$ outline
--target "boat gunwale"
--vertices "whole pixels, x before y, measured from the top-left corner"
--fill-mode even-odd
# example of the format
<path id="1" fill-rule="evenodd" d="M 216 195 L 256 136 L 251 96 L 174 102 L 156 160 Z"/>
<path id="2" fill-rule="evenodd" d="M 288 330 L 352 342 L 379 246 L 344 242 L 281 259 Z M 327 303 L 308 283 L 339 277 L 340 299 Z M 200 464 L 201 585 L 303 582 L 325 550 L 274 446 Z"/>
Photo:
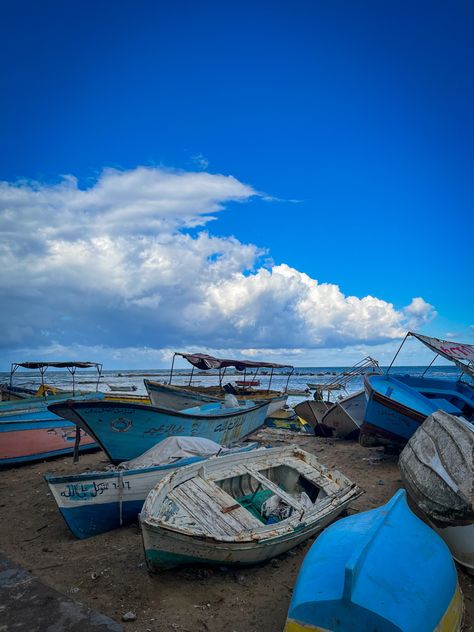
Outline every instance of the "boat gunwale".
<path id="1" fill-rule="evenodd" d="M 65 407 L 70 409 L 93 408 L 105 407 L 108 408 L 131 408 L 144 410 L 150 412 L 154 412 L 180 418 L 187 419 L 212 420 L 216 419 L 229 418 L 237 416 L 260 409 L 269 404 L 271 402 L 266 399 L 247 407 L 237 410 L 235 408 L 227 409 L 222 409 L 224 412 L 215 415 L 203 415 L 183 412 L 171 409 L 153 406 L 148 404 L 121 402 L 116 402 L 104 400 L 84 400 L 78 401 L 71 399 L 49 405 L 47 409 L 61 417 L 61 415 L 50 409 L 54 407 Z M 225 412 L 226 410 L 230 410 L 233 412 Z"/>

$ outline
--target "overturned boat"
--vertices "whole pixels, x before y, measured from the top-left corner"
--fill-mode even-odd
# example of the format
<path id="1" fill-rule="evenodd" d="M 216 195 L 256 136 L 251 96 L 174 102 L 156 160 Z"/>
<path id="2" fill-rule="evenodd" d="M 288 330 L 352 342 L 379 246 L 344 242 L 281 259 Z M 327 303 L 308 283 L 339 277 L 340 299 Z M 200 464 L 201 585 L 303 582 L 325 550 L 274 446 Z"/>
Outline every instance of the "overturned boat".
<path id="1" fill-rule="evenodd" d="M 457 580 L 456 570 L 448 548 L 437 534 L 411 512 L 407 504 L 404 490 L 399 490 L 387 504 L 372 510 L 337 521 L 322 533 L 311 547 L 304 560 L 300 570 L 289 609 L 285 632 L 321 631 L 382 632 L 456 632 L 461 629 L 463 610 L 462 596 Z"/>
<path id="2" fill-rule="evenodd" d="M 361 490 L 345 476 L 320 464 L 316 457 L 293 445 L 225 457 L 183 468 L 163 478 L 148 495 L 140 516 L 146 560 L 150 570 L 155 571 L 183 564 L 251 564 L 261 562 L 278 555 L 297 545 L 327 525 L 361 494 Z"/>
<path id="3" fill-rule="evenodd" d="M 78 538 L 86 538 L 137 522 L 139 513 L 147 495 L 160 479 L 174 470 L 212 457 L 249 451 L 258 447 L 257 443 L 249 443 L 241 447 L 227 449 L 209 440 L 195 437 L 169 437 L 135 459 L 122 463 L 118 466 L 95 472 L 86 472 L 76 475 L 58 476 L 47 474 L 45 479 L 56 502 L 59 510 L 71 532 Z"/>
<path id="4" fill-rule="evenodd" d="M 365 446 L 382 445 L 390 445 L 403 446 L 427 417 L 439 409 L 474 422 L 474 388 L 470 383 L 462 380 L 463 374 L 474 378 L 474 346 L 433 338 L 412 332 L 408 332 L 394 359 L 409 336 L 416 338 L 436 354 L 432 362 L 422 376 L 398 375 L 389 374 L 390 366 L 385 375 L 365 375 L 364 382 L 367 399 L 367 406 L 360 434 L 360 443 Z M 455 363 L 461 370 L 460 377 L 456 380 L 425 377 L 426 372 L 439 355 Z"/>
<path id="5" fill-rule="evenodd" d="M 455 560 L 474 571 L 474 427 L 465 421 L 440 410 L 429 416 L 407 443 L 400 456 L 399 465 L 406 488 L 413 502 L 419 510 L 431 523 L 449 546 Z"/>

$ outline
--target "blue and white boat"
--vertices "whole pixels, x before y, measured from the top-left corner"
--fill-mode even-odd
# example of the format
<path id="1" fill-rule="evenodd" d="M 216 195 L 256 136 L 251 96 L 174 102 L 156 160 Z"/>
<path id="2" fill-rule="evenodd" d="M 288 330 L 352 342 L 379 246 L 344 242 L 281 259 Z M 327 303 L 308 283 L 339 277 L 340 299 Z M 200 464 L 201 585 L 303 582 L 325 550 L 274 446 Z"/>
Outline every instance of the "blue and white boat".
<path id="1" fill-rule="evenodd" d="M 52 412 L 76 424 L 94 438 L 113 463 L 118 463 L 135 458 L 169 436 L 187 436 L 207 438 L 226 447 L 240 440 L 262 426 L 267 415 L 269 400 L 259 402 L 247 401 L 227 407 L 228 401 L 208 403 L 179 411 L 140 404 L 91 400 L 87 401 L 68 400 L 49 406 Z"/>
<path id="2" fill-rule="evenodd" d="M 463 374 L 474 377 L 474 346 L 436 339 L 409 332 L 406 336 L 414 336 L 437 354 L 453 361 L 462 371 L 459 380 L 442 379 L 419 376 L 384 374 L 385 375 L 369 374 L 365 375 L 364 380 L 367 402 L 364 419 L 360 433 L 360 443 L 367 446 L 389 444 L 404 445 L 428 416 L 438 410 L 463 418 L 470 422 L 474 421 L 474 389 L 471 383 L 461 380 Z"/>
<path id="3" fill-rule="evenodd" d="M 400 489 L 387 504 L 379 508 L 343 519 L 328 527 L 311 547 L 302 564 L 289 609 L 285 632 L 309 632 L 313 630 L 328 632 L 371 632 L 455 632 L 461 629 L 463 610 L 462 594 L 458 584 L 455 565 L 448 548 L 438 535 L 411 512 L 407 504 L 405 491 Z"/>
<path id="4" fill-rule="evenodd" d="M 181 467 L 206 460 L 211 457 L 250 451 L 259 446 L 254 442 L 241 447 L 226 449 L 210 440 L 187 437 L 169 437 L 136 459 L 124 463 L 119 466 L 102 471 L 63 476 L 46 475 L 45 479 L 68 527 L 76 537 L 83 539 L 126 525 L 138 522 L 138 515 L 149 492 L 164 476 Z"/>

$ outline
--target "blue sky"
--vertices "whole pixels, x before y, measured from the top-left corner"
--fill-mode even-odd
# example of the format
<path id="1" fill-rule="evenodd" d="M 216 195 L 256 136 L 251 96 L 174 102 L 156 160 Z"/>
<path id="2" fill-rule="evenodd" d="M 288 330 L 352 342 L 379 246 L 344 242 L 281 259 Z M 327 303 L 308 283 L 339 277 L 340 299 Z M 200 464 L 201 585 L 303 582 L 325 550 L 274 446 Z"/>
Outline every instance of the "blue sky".
<path id="1" fill-rule="evenodd" d="M 3 367 L 10 361 L 84 355 L 108 366 L 166 366 L 170 349 L 206 350 L 288 360 L 300 365 L 350 363 L 369 351 L 385 360 L 407 328 L 471 342 L 474 323 L 472 281 L 474 97 L 473 3 L 466 2 L 335 2 L 86 2 L 4 3 L 0 11 L 1 86 L 0 115 L 0 262 L 5 273 L 2 281 Z"/>

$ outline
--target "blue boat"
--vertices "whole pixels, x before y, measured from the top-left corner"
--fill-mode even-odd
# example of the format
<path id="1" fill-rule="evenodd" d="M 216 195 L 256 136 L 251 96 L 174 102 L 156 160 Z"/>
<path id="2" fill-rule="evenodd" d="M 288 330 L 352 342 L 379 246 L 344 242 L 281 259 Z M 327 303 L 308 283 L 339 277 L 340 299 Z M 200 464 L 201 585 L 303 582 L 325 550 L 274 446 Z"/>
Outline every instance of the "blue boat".
<path id="1" fill-rule="evenodd" d="M 171 437 L 152 448 L 152 454 L 146 453 L 137 459 L 126 463 L 116 468 L 97 472 L 87 472 L 76 475 L 62 476 L 46 475 L 45 479 L 64 519 L 68 527 L 77 538 L 86 538 L 134 523 L 138 523 L 138 515 L 149 492 L 163 477 L 174 470 L 193 463 L 204 461 L 211 456 L 244 453 L 259 447 L 257 443 L 251 443 L 227 450 L 211 441 L 186 437 Z M 182 455 L 176 459 L 171 458 L 173 454 Z"/>
<path id="2" fill-rule="evenodd" d="M 367 403 L 364 419 L 360 432 L 360 443 L 365 446 L 382 445 L 404 445 L 428 416 L 440 409 L 447 413 L 463 418 L 470 422 L 474 421 L 474 389 L 471 383 L 460 380 L 464 373 L 471 378 L 474 376 L 474 346 L 436 339 L 409 332 L 406 336 L 414 336 L 437 354 L 453 362 L 462 370 L 459 380 L 432 378 L 423 376 L 395 375 L 387 373 L 385 375 L 367 374 L 364 379 Z"/>
<path id="3" fill-rule="evenodd" d="M 226 447 L 237 442 L 263 425 L 270 401 L 266 400 L 256 403 L 247 400 L 236 407 L 226 407 L 225 402 L 212 402 L 179 411 L 147 405 L 130 403 L 92 400 L 86 401 L 67 400 L 49 406 L 52 412 L 76 424 L 95 439 L 113 463 L 117 463 L 135 458 L 160 441 L 170 436 L 187 436 L 207 438 Z"/>
<path id="4" fill-rule="evenodd" d="M 399 490 L 387 504 L 379 508 L 343 519 L 328 527 L 310 548 L 301 567 L 289 609 L 285 632 L 309 632 L 313 630 L 328 632 L 454 632 L 461 629 L 463 610 L 462 594 L 458 584 L 455 566 L 448 548 L 440 537 L 412 513 L 407 504 L 405 490 Z"/>

